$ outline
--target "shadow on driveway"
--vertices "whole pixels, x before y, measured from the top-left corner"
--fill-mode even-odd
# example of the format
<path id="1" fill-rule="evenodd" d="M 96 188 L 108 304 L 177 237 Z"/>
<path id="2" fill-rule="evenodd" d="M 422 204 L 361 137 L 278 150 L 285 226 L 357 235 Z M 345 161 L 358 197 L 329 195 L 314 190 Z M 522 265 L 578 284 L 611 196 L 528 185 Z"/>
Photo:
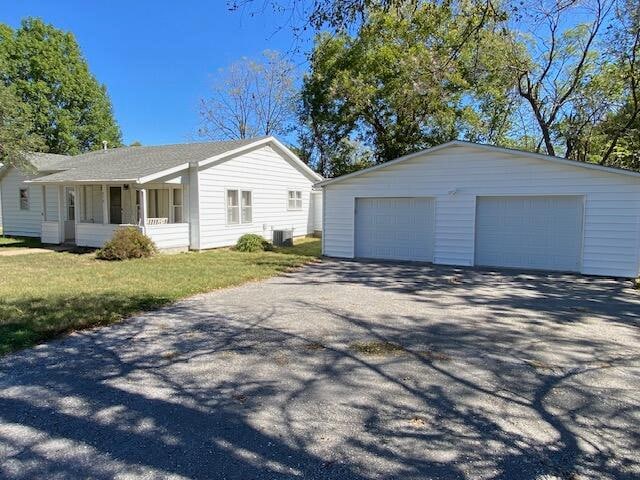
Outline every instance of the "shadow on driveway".
<path id="1" fill-rule="evenodd" d="M 376 478 L 497 479 L 575 478 L 638 478 L 640 439 L 637 427 L 640 417 L 639 297 L 628 282 L 567 275 L 448 268 L 423 265 L 327 261 L 269 281 L 203 295 L 117 325 L 82 333 L 4 358 L 0 365 L 0 471 L 5 478 L 159 478 L 234 479 L 283 478 L 352 479 Z M 403 348 L 388 354 L 366 355 L 353 349 L 355 342 L 391 342 Z"/>

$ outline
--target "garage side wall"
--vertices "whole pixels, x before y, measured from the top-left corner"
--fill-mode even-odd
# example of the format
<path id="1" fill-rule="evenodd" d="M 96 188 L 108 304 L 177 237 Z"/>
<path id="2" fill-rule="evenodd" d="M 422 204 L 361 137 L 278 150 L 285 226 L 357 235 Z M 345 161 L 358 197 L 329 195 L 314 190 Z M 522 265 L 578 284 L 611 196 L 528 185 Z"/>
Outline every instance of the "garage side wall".
<path id="1" fill-rule="evenodd" d="M 436 217 L 434 262 L 440 264 L 474 266 L 476 196 L 568 195 L 579 195 L 585 198 L 581 273 L 633 277 L 638 275 L 640 260 L 640 179 L 628 176 L 571 166 L 509 153 L 496 153 L 464 146 L 453 146 L 325 187 L 324 255 L 347 258 L 354 258 L 354 206 L 356 197 L 393 197 L 434 196 L 436 200 Z"/>
<path id="2" fill-rule="evenodd" d="M 242 234 L 255 232 L 271 241 L 273 229 L 293 229 L 295 236 L 305 235 L 314 231 L 312 192 L 313 181 L 309 178 L 297 167 L 270 146 L 264 146 L 202 170 L 198 173 L 199 221 L 200 248 L 205 249 L 233 245 Z M 246 190 L 252 191 L 252 223 L 228 225 L 226 219 L 226 193 L 227 189 Z M 288 190 L 302 191 L 302 208 L 293 210 L 288 209 Z"/>

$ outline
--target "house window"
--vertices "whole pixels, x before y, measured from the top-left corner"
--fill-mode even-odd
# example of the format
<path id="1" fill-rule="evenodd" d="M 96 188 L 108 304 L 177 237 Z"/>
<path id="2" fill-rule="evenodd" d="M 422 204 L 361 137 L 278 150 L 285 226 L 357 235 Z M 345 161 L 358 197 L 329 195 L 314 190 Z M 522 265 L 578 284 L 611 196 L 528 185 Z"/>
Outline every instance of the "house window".
<path id="1" fill-rule="evenodd" d="M 30 206 L 29 197 L 29 192 L 28 188 L 22 188 L 20 189 L 19 190 L 19 200 L 20 210 L 29 210 Z"/>
<path id="2" fill-rule="evenodd" d="M 78 205 L 80 210 L 79 215 L 79 221 L 82 223 L 103 223 L 103 191 L 101 186 L 95 185 L 90 186 L 79 186 L 80 196 L 78 200 Z M 75 214 L 75 207 L 74 209 L 74 216 Z"/>
<path id="3" fill-rule="evenodd" d="M 252 223 L 252 191 L 227 190 L 227 224 Z"/>
<path id="4" fill-rule="evenodd" d="M 75 221 L 75 189 L 68 187 L 66 187 L 65 190 L 66 215 L 66 220 L 71 221 Z"/>
<path id="5" fill-rule="evenodd" d="M 172 189 L 173 213 L 173 223 L 183 223 L 183 204 L 182 189 Z"/>
<path id="6" fill-rule="evenodd" d="M 161 219 L 167 224 L 169 220 L 169 195 L 170 191 L 167 189 L 148 189 L 148 218 Z"/>
<path id="7" fill-rule="evenodd" d="M 238 190 L 227 190 L 227 224 L 239 224 L 239 207 Z"/>
<path id="8" fill-rule="evenodd" d="M 252 223 L 252 193 L 249 191 L 242 191 L 242 203 L 241 201 L 242 210 L 241 219 L 242 223 Z"/>
<path id="9" fill-rule="evenodd" d="M 298 210 L 302 209 L 302 191 L 288 191 L 288 210 Z"/>

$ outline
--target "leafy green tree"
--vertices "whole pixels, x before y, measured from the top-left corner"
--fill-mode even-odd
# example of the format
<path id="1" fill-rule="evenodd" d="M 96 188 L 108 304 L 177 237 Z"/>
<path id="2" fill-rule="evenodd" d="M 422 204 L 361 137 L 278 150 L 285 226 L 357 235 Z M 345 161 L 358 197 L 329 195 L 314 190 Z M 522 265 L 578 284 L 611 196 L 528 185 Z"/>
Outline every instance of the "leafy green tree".
<path id="1" fill-rule="evenodd" d="M 518 92 L 528 109 L 532 122 L 536 126 L 541 138 L 536 150 L 552 155 L 563 155 L 574 159 L 580 152 L 574 149 L 579 146 L 593 121 L 605 110 L 609 101 L 609 92 L 602 88 L 606 83 L 599 73 L 605 64 L 597 48 L 602 31 L 609 20 L 614 0 L 586 0 L 582 2 L 565 2 L 561 0 L 553 0 L 549 2 L 527 3 L 522 12 L 520 22 L 516 22 L 517 28 L 524 29 L 526 33 L 514 30 L 515 45 L 525 44 L 531 55 L 523 62 L 521 58 L 515 58 L 510 62 L 518 77 Z M 575 18 L 587 18 L 585 23 L 573 24 Z"/>
<path id="2" fill-rule="evenodd" d="M 104 139 L 114 146 L 121 145 L 121 132 L 113 116 L 112 107 L 104 85 L 100 84 L 90 72 L 87 64 L 73 35 L 62 31 L 38 19 L 30 18 L 23 21 L 21 27 L 14 31 L 4 24 L 0 30 L 0 58 L 4 67 L 0 74 L 0 82 L 12 87 L 20 100 L 31 107 L 33 118 L 33 132 L 43 138 L 49 151 L 62 154 L 74 154 L 100 148 Z"/>
<path id="3" fill-rule="evenodd" d="M 33 126 L 31 112 L 29 106 L 17 98 L 12 88 L 0 84 L 0 164 L 12 166 L 25 170 L 29 168 L 26 156 L 29 152 L 40 151 L 45 147 L 43 140 L 37 135 L 33 133 Z"/>
<path id="4" fill-rule="evenodd" d="M 621 101 L 615 105 L 611 112 L 598 126 L 596 131 L 604 141 L 603 152 L 599 160 L 601 164 L 610 165 L 640 170 L 640 0 L 624 0 L 616 7 L 616 20 L 611 27 L 609 33 L 608 52 L 613 64 L 609 70 L 609 85 L 616 85 L 621 91 Z"/>
<path id="5" fill-rule="evenodd" d="M 513 48 L 510 39 L 499 27 L 505 16 L 497 11 L 492 19 L 478 19 L 486 12 L 465 1 L 457 3 L 436 4 L 426 3 L 398 13 L 389 11 L 372 12 L 356 34 L 319 35 L 310 59 L 311 71 L 305 78 L 302 93 L 301 117 L 306 127 L 301 143 L 315 147 L 317 168 L 325 175 L 335 173 L 330 164 L 337 145 L 345 139 L 370 147 L 374 163 L 384 162 L 416 150 L 461 137 L 472 140 L 499 143 L 509 129 L 514 82 L 513 74 L 506 69 L 507 49 Z M 470 32 L 469 25 L 484 24 L 481 28 Z"/>

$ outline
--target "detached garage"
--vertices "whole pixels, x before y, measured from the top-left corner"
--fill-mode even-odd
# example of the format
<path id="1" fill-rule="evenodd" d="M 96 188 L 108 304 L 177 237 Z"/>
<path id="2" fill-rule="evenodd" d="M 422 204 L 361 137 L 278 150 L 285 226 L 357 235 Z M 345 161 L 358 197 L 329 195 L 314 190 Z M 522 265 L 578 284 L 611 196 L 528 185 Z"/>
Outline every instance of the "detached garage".
<path id="1" fill-rule="evenodd" d="M 576 162 L 560 158 L 458 141 L 454 141 L 371 168 L 319 183 L 323 188 L 324 213 L 323 254 L 333 257 L 417 261 L 451 265 L 498 267 L 562 271 L 608 276 L 637 277 L 640 269 L 640 173 Z"/>

